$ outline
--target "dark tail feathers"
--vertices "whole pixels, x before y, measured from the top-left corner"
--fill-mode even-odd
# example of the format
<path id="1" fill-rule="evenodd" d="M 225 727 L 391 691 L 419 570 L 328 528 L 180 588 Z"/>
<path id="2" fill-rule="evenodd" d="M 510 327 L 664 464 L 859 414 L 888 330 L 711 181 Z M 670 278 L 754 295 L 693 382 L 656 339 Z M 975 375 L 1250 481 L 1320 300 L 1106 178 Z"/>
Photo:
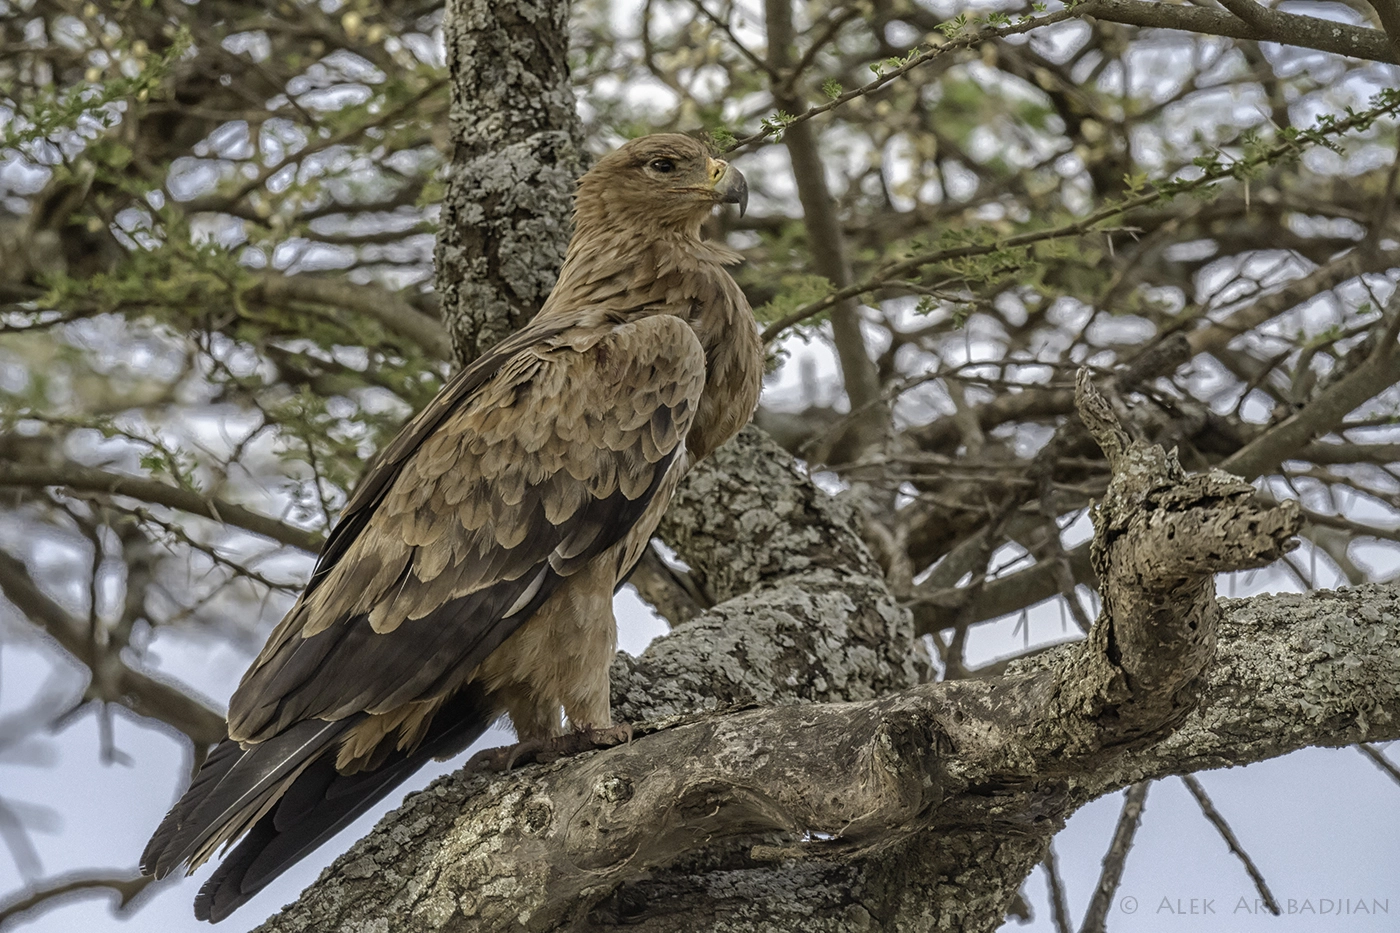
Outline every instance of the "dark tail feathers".
<path id="1" fill-rule="evenodd" d="M 332 723 L 310 721 L 296 724 L 277 737 L 244 749 L 227 739 L 213 750 L 188 790 L 160 825 L 141 858 L 142 870 L 162 878 L 182 862 L 204 860 L 220 842 L 247 833 L 201 889 L 194 904 L 197 919 L 220 922 L 296 862 L 369 809 L 431 758 L 445 758 L 460 753 L 485 731 L 492 717 L 480 691 L 471 685 L 449 700 L 437 713 L 423 741 L 411 753 L 393 752 L 378 769 L 343 776 L 334 770 L 337 740 L 359 717 Z"/>

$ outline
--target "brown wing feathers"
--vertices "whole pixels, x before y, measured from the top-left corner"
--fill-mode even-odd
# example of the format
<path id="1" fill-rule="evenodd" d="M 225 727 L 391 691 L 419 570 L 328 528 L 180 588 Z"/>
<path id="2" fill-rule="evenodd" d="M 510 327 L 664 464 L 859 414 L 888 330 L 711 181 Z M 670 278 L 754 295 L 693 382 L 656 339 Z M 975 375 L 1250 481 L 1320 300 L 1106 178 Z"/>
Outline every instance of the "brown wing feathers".
<path id="1" fill-rule="evenodd" d="M 195 913 L 213 921 L 225 916 L 298 858 L 357 816 L 430 757 L 453 754 L 474 740 L 503 709 L 547 729 L 551 701 L 531 706 L 529 671 L 509 672 L 510 651 L 497 652 L 481 682 L 473 677 L 520 626 L 551 613 L 609 613 L 607 596 L 648 538 L 681 471 L 744 423 L 756 402 L 761 361 L 754 325 L 742 295 L 722 267 L 733 255 L 698 242 L 699 222 L 716 201 L 739 198 L 744 189 L 692 141 L 672 136 L 639 140 L 599 163 L 581 185 L 576 233 L 558 286 L 536 321 L 466 368 L 371 464 L 326 543 L 306 590 L 245 675 L 229 706 L 229 738 L 214 750 L 186 794 L 161 824 L 142 857 L 142 869 L 162 877 L 184 860 L 197 867 L 221 843 L 247 835 L 200 892 Z M 559 654 L 600 668 L 546 696 L 573 697 L 606 722 L 606 660 L 607 644 Z M 649 175 L 657 151 L 690 168 L 690 181 Z M 555 630 L 538 622 L 530 645 Z M 633 216 L 616 214 L 630 203 L 644 208 Z"/>
<path id="2" fill-rule="evenodd" d="M 323 750 L 329 750 L 370 713 L 391 712 L 407 703 L 451 692 L 547 598 L 559 581 L 614 544 L 636 522 L 679 450 L 703 384 L 703 363 L 693 336 L 676 318 L 652 318 L 599 342 L 612 351 L 591 355 L 565 349 L 535 366 L 513 368 L 513 387 L 493 383 L 440 421 L 440 429 L 403 464 L 360 533 L 285 622 L 240 686 L 230 707 L 230 725 L 236 738 L 261 740 L 231 766 L 190 789 L 200 806 L 172 812 L 143 864 L 162 876 L 184 859 L 204 860 L 220 842 L 257 822 L 294 781 Z M 585 368 L 608 356 L 628 362 L 595 402 L 627 410 L 623 418 L 605 420 L 583 414 L 585 373 L 536 379 L 540 368 Z M 348 821 L 327 805 L 324 816 L 295 825 L 305 851 Z M 566 401 L 544 428 L 510 424 L 549 404 L 539 396 Z M 651 334 L 655 352 L 615 352 L 635 330 Z M 240 903 L 262 886 L 245 877 L 238 888 L 208 900 L 207 908 L 236 896 Z M 372 787 L 377 797 L 356 801 L 360 813 L 402 779 L 386 772 Z M 244 841 L 250 849 L 267 849 L 280 836 L 265 829 Z M 439 516 L 423 506 L 435 495 L 457 508 Z M 319 727 L 316 748 L 287 741 Z M 249 870 L 256 862 L 236 856 L 221 871 Z M 392 735 L 368 754 L 382 761 L 395 744 Z M 406 755 L 394 773 L 420 765 L 429 755 Z M 485 706 L 475 711 L 478 734 L 495 714 Z M 487 451 L 507 449 L 510 456 L 469 457 L 484 444 Z M 490 470 L 507 480 L 494 498 Z M 288 796 L 272 815 L 297 812 Z M 647 387 L 657 372 L 667 373 L 666 385 Z M 449 468 L 466 456 L 472 470 Z M 221 745 L 219 765 L 233 754 Z M 648 406 L 667 410 L 656 418 Z"/>
<path id="3" fill-rule="evenodd" d="M 246 676 L 230 704 L 230 733 L 237 740 L 261 739 L 305 718 L 339 719 L 358 711 L 381 713 L 451 688 L 454 674 L 460 683 L 568 575 L 622 538 L 639 517 L 679 448 L 704 383 L 703 361 L 691 330 L 674 317 L 660 316 L 609 329 L 587 349 L 533 347 L 472 397 L 409 457 L 368 522 L 315 592 L 306 596 L 290 615 L 301 623 L 281 629 Z"/>

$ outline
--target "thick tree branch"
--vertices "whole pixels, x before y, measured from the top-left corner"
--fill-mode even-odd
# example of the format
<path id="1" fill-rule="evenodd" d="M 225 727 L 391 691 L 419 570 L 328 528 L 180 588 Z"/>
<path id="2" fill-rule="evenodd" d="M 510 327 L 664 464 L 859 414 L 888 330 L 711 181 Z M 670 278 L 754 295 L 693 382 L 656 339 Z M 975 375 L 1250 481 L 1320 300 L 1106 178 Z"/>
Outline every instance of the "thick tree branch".
<path id="1" fill-rule="evenodd" d="M 786 473 L 786 459 L 750 432 L 693 485 L 691 506 L 730 494 L 734 511 L 680 505 L 680 538 L 719 552 L 696 570 L 723 604 L 657 642 L 636 662 L 622 656 L 614 669 L 614 701 L 624 719 L 678 714 L 682 721 L 641 727 L 632 744 L 503 777 L 458 774 L 411 800 L 385 830 L 359 844 L 304 900 L 263 928 L 278 932 L 391 915 L 423 929 L 546 930 L 636 920 L 635 897 L 681 897 L 659 880 L 678 860 L 711 850 L 730 870 L 855 872 L 845 893 L 870 908 L 862 893 L 905 842 L 937 863 L 926 842 L 956 837 L 966 827 L 1021 823 L 1027 843 L 1001 860 L 1008 878 L 1038 862 L 1054 825 L 1073 808 L 1120 785 L 1123 755 L 1154 746 L 1195 713 L 1222 616 L 1209 583 L 1219 568 L 1256 565 L 1281 553 L 1298 520 L 1294 509 L 1261 510 L 1245 501 L 1248 487 L 1220 474 L 1189 478 L 1158 448 L 1126 443 L 1101 406 L 1091 425 L 1120 469 L 1097 519 L 1096 559 L 1111 594 L 1089 640 L 1042 654 L 998 680 L 926 684 L 881 697 L 839 660 L 875 650 L 865 626 L 881 620 L 860 608 L 874 594 L 852 597 L 850 581 L 875 563 L 853 532 L 833 525 L 831 507 Z M 964 930 L 993 929 L 1016 887 L 995 904 L 944 898 L 933 909 Z M 853 703 L 824 702 L 686 719 L 694 710 L 712 704 L 848 698 L 853 690 L 872 698 Z M 1211 700 L 1249 709 L 1252 698 L 1229 689 Z M 1395 667 L 1400 661 L 1382 654 L 1347 663 Z M 723 911 L 699 920 L 659 928 L 707 929 Z M 641 915 L 676 920 L 672 910 L 648 903 Z M 766 618 L 776 603 L 779 616 L 806 609 L 788 625 Z M 920 873 L 905 863 L 905 886 L 917 890 Z M 884 894 L 888 910 L 913 910 L 893 903 L 912 894 Z M 1400 711 L 1400 685 L 1381 703 Z M 1172 538 L 1171 560 L 1161 561 L 1162 540 Z M 725 839 L 745 840 L 737 850 L 714 847 Z M 1216 737 L 1212 755 L 1234 749 Z"/>
<path id="2" fill-rule="evenodd" d="M 445 328 L 437 321 L 415 308 L 401 297 L 381 286 L 373 284 L 356 284 L 344 279 L 335 279 L 307 274 L 289 276 L 274 272 L 262 273 L 260 287 L 261 297 L 267 301 L 292 300 L 339 306 L 376 319 L 388 330 L 412 341 L 429 356 L 436 359 L 451 359 L 451 343 Z"/>
<path id="3" fill-rule="evenodd" d="M 1400 596 L 1393 588 L 1370 586 L 1342 592 L 1224 602 L 1219 657 L 1201 689 L 1201 702 L 1169 740 L 1142 748 L 1101 749 L 1082 778 L 1074 776 L 1073 761 L 1043 744 L 1070 733 L 1036 734 L 1016 717 L 1042 718 L 1053 705 L 1056 677 L 1072 678 L 1083 644 L 1055 649 L 996 684 L 970 682 L 922 687 L 899 697 L 846 706 L 810 706 L 751 712 L 679 727 L 591 756 L 501 777 L 453 776 L 414 798 L 373 836 L 358 844 L 299 904 L 263 929 L 301 931 L 336 926 L 343 918 L 410 917 L 422 930 L 463 929 L 465 909 L 486 909 L 472 929 L 549 929 L 560 918 L 533 913 L 555 872 L 608 887 L 632 872 L 631 856 L 651 862 L 660 856 L 652 843 L 627 852 L 591 849 L 598 827 L 636 842 L 638 824 L 675 843 L 723 811 L 765 825 L 807 822 L 810 830 L 850 816 L 840 798 L 858 792 L 874 818 L 891 818 L 929 795 L 945 802 L 928 813 L 930 833 L 964 818 L 1009 825 L 1047 805 L 1059 812 L 1144 778 L 1264 760 L 1303 747 L 1400 738 Z M 812 767 L 797 785 L 755 799 L 722 779 L 786 765 Z M 858 840 L 821 841 L 814 837 L 781 853 L 801 865 L 825 868 L 861 848 Z M 500 889 L 478 873 L 508 877 L 490 863 L 516 843 L 535 856 L 513 864 L 519 884 Z M 943 732 L 950 753 L 933 762 L 915 737 Z M 821 739 L 823 751 L 840 756 L 829 764 L 806 755 L 801 742 Z M 662 800 L 646 790 L 653 779 L 683 797 Z M 851 745 L 832 746 L 844 729 Z"/>
<path id="4" fill-rule="evenodd" d="M 322 540 L 320 533 L 303 530 L 226 501 L 167 483 L 143 477 L 112 473 L 101 469 L 70 463 L 61 466 L 0 463 L 0 486 L 40 488 L 45 487 L 66 487 L 77 491 L 124 496 L 206 517 L 312 553 L 319 552 Z"/>

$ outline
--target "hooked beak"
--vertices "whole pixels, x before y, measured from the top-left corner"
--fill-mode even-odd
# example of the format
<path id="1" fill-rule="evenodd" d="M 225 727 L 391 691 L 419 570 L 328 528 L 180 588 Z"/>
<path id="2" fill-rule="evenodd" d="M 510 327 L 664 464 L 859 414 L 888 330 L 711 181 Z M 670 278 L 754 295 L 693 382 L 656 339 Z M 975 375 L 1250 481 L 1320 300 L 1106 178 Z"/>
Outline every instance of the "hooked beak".
<path id="1" fill-rule="evenodd" d="M 744 175 L 724 161 L 711 159 L 709 168 L 714 190 L 721 203 L 738 204 L 740 217 L 745 216 L 748 200 L 748 188 Z"/>

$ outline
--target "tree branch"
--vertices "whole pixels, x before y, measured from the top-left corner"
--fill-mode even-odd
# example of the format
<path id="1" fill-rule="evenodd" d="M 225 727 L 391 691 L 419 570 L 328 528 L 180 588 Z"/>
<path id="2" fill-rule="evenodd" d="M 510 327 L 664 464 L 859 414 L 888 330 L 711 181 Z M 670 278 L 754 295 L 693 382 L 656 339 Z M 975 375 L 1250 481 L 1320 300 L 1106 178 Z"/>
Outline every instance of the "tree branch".
<path id="1" fill-rule="evenodd" d="M 0 930 L 10 920 L 31 912 L 51 909 L 59 906 L 73 895 L 85 892 L 97 892 L 105 889 L 113 891 L 118 895 L 117 907 L 125 907 L 151 884 L 156 880 L 152 877 L 137 874 L 130 876 L 81 875 L 57 878 L 42 886 L 36 886 L 20 893 L 7 903 L 0 903 Z"/>
<path id="2" fill-rule="evenodd" d="M 0 463 L 0 486 L 41 488 L 46 487 L 65 487 L 78 491 L 124 496 L 210 518 L 312 553 L 318 552 L 322 542 L 321 534 L 300 529 L 216 497 L 206 496 L 191 490 L 148 478 L 119 474 L 71 463 L 59 466 Z"/>
<path id="3" fill-rule="evenodd" d="M 345 308 L 375 319 L 391 332 L 411 340 L 429 356 L 436 359 L 451 359 L 451 343 L 446 330 L 440 323 L 415 308 L 395 293 L 375 284 L 358 284 L 345 280 L 306 274 L 287 276 L 272 271 L 261 274 L 260 294 L 263 299 L 272 302 L 283 300 L 306 301 Z"/>
<path id="4" fill-rule="evenodd" d="M 1400 51 L 1400 0 L 1368 0 L 1369 4 L 1375 11 L 1382 25 L 1388 34 L 1393 45 Z"/>
<path id="5" fill-rule="evenodd" d="M 1242 16 L 1197 6 L 1154 3 L 1143 0 L 1091 0 L 1074 8 L 1079 15 L 1147 28 L 1161 28 L 1233 38 L 1272 42 L 1284 45 L 1313 49 L 1356 58 L 1400 65 L 1400 53 L 1385 33 L 1378 30 L 1258 7 L 1257 12 L 1243 6 L 1253 0 L 1237 0 L 1230 8 L 1240 7 L 1254 20 L 1248 23 Z"/>
<path id="6" fill-rule="evenodd" d="M 1293 456 L 1317 436 L 1333 429 L 1356 408 L 1400 381 L 1400 349 L 1397 345 L 1395 328 L 1400 322 L 1400 290 L 1390 300 L 1386 318 L 1379 322 L 1376 344 L 1369 356 L 1354 370 L 1331 385 L 1295 414 L 1258 437 L 1220 464 L 1221 469 L 1251 478 L 1275 470 L 1279 464 Z"/>
<path id="7" fill-rule="evenodd" d="M 1396 346 L 1394 329 L 1400 321 L 1400 294 L 1391 299 L 1383 331 L 1370 355 L 1354 370 L 1334 383 L 1287 420 L 1267 430 L 1218 465 L 1218 469 L 1239 475 L 1248 481 L 1276 470 L 1284 460 L 1306 456 L 1305 450 L 1321 446 L 1307 443 L 1315 437 L 1336 429 L 1355 408 L 1400 381 L 1400 347 Z M 1060 592 L 1052 564 L 1044 562 L 987 583 L 966 601 L 958 601 L 956 590 L 924 584 L 917 591 L 918 601 L 914 606 L 917 632 L 924 634 L 947 627 L 953 610 L 970 620 L 989 619 L 1051 597 Z M 1087 543 L 1068 551 L 1065 556 L 1076 580 L 1091 583 L 1094 579 Z"/>
<path id="8" fill-rule="evenodd" d="M 853 280 L 851 265 L 811 121 L 791 124 L 782 135 L 793 165 L 793 173 L 816 268 L 839 290 L 850 287 Z M 853 297 L 838 301 L 829 309 L 833 335 L 844 386 L 853 411 L 878 401 L 880 390 L 878 374 L 864 341 L 858 306 Z M 765 0 L 769 53 L 769 72 L 778 76 L 791 68 L 793 43 L 792 0 Z M 781 80 L 772 81 L 776 107 L 783 111 L 798 109 L 799 100 Z M 856 423 L 857 446 L 863 446 L 881 434 L 879 420 L 864 417 Z"/>
<path id="9" fill-rule="evenodd" d="M 1264 877 L 1251 858 L 1240 843 L 1228 823 L 1215 807 L 1200 782 L 1192 775 L 1182 775 L 1183 782 L 1200 807 L 1203 814 L 1221 836 L 1232 854 L 1240 860 L 1261 898 L 1272 914 L 1276 916 L 1281 915 L 1281 910 Z"/>
<path id="10" fill-rule="evenodd" d="M 793 694 L 824 701 L 870 690 L 867 680 L 845 677 L 813 653 L 869 654 L 872 633 L 844 622 L 845 638 L 824 648 L 834 614 L 875 620 L 845 581 L 874 562 L 852 531 L 831 527 L 831 508 L 788 474 L 787 460 L 748 431 L 690 490 L 699 502 L 733 492 L 734 513 L 710 507 L 695 527 L 683 501 L 681 523 L 720 552 L 697 570 L 723 604 L 657 642 L 635 663 L 623 656 L 614 667 L 614 704 L 623 718 L 672 714 L 681 718 L 640 727 L 632 744 L 503 776 L 458 773 L 414 798 L 382 829 L 361 843 L 296 904 L 261 928 L 269 933 L 391 918 L 419 929 L 548 930 L 585 922 L 593 929 L 653 918 L 657 929 L 718 929 L 724 905 L 677 923 L 676 905 L 711 863 L 727 872 L 841 874 L 841 926 L 810 903 L 811 930 L 849 929 L 851 897 L 865 909 L 943 911 L 945 927 L 993 930 L 1023 875 L 1039 860 L 1057 821 L 1088 798 L 1072 773 L 1087 773 L 1094 797 L 1147 776 L 1122 779 L 1124 755 L 1152 749 L 1196 713 L 1222 614 L 1212 595 L 1212 574 L 1225 566 L 1254 566 L 1281 553 L 1297 521 L 1294 511 L 1253 508 L 1237 480 L 1216 474 L 1187 478 L 1159 448 L 1117 443 L 1118 477 L 1097 521 L 1096 560 L 1110 589 L 1141 583 L 1165 596 L 1150 607 L 1118 591 L 1088 640 L 1041 654 L 999 680 L 927 684 L 853 703 L 812 703 L 694 718 L 685 714 L 715 702 L 779 702 Z M 997 903 L 944 897 L 898 908 L 892 902 L 919 897 L 918 875 L 901 859 L 904 884 L 869 890 L 893 853 L 981 834 L 1006 842 L 988 826 L 1016 824 L 1027 843 L 996 856 L 1012 887 Z M 1368 638 L 1348 639 L 1347 704 L 1369 676 L 1400 666 L 1400 654 L 1375 638 L 1400 643 L 1400 632 L 1383 627 Z M 809 598 L 809 617 L 777 629 L 764 616 L 771 602 L 790 604 L 844 565 L 822 592 L 842 593 L 845 602 Z M 1193 754 L 1233 755 L 1239 734 L 1216 731 L 1191 746 Z M 1209 703 L 1252 715 L 1254 695 L 1231 688 L 1210 694 Z M 1388 679 L 1375 708 L 1400 712 L 1400 678 Z M 803 623 L 816 633 L 784 654 Z M 1372 718 L 1383 735 L 1400 728 L 1379 713 Z M 1160 561 L 1161 539 L 1171 535 L 1174 554 Z M 1099 418 L 1096 431 L 1113 448 L 1112 433 Z M 1230 648 L 1254 651 L 1253 639 L 1239 639 Z M 709 852 L 681 869 L 667 866 Z M 963 849 L 960 865 L 979 858 Z"/>
<path id="11" fill-rule="evenodd" d="M 437 289 L 442 299 L 443 318 L 460 362 L 470 361 L 533 317 L 552 288 L 567 245 L 574 183 L 585 167 L 582 132 L 567 67 L 567 2 L 563 0 L 448 0 L 444 22 L 447 63 L 451 76 L 450 134 L 453 144 L 435 259 Z"/>
<path id="12" fill-rule="evenodd" d="M 22 561 L 0 550 L 0 593 L 33 623 L 50 637 L 57 646 L 92 672 L 87 694 L 104 701 L 119 703 L 137 714 L 164 722 L 185 734 L 196 744 L 213 744 L 227 734 L 223 715 L 207 707 L 178 688 L 129 667 L 116 652 L 104 650 L 93 642 L 86 621 L 72 615 L 38 588 Z"/>
<path id="13" fill-rule="evenodd" d="M 1113 898 L 1119 886 L 1126 861 L 1141 821 L 1150 782 L 1140 781 L 1130 786 L 1126 794 L 1119 820 L 1109 849 L 1104 858 L 1101 874 L 1080 929 L 1081 933 L 1102 933 L 1106 928 L 1106 919 L 1113 902 Z"/>

